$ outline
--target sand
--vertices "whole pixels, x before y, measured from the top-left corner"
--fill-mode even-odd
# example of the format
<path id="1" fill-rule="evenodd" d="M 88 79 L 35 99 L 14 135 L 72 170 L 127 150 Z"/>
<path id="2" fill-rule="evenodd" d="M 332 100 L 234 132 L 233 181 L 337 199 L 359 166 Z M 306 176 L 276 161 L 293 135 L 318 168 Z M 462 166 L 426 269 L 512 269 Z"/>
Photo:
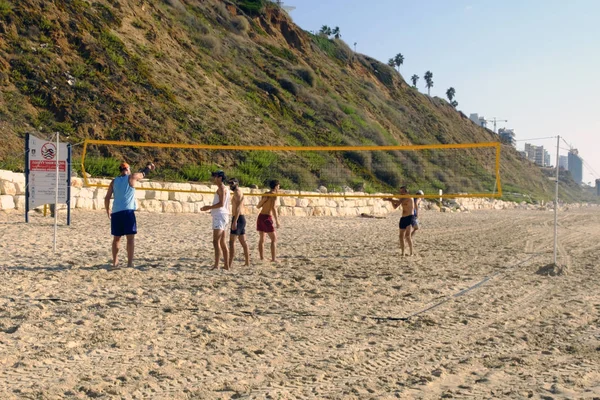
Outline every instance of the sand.
<path id="1" fill-rule="evenodd" d="M 600 212 L 599 208 L 568 210 L 559 214 L 559 268 L 552 267 L 553 212 L 517 210 L 450 213 L 422 212 L 422 230 L 416 234 L 416 257 L 399 258 L 397 233 L 398 213 L 379 219 L 316 217 L 283 217 L 280 232 L 280 264 L 257 263 L 255 217 L 249 217 L 249 238 L 252 256 L 251 267 L 243 268 L 240 250 L 232 272 L 209 271 L 213 259 L 210 215 L 139 213 L 135 268 L 107 272 L 110 255 L 109 221 L 103 212 L 74 212 L 72 226 L 59 226 L 58 254 L 52 253 L 53 220 L 33 213 L 28 225 L 18 213 L 0 213 L 0 398 L 54 399 L 65 398 L 139 399 L 296 398 L 332 399 L 443 398 L 600 398 L 600 288 L 599 265 Z"/>

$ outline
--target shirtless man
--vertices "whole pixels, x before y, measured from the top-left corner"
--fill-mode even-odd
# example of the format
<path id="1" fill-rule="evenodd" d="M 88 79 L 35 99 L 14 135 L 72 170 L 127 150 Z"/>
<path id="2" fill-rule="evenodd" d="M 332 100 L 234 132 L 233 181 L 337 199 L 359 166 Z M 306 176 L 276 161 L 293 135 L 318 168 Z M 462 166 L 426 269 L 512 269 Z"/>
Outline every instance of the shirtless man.
<path id="1" fill-rule="evenodd" d="M 408 244 L 409 250 L 409 256 L 413 256 L 413 246 L 411 234 L 412 225 L 415 217 L 414 212 L 415 204 L 413 199 L 408 197 L 398 199 L 384 199 L 390 201 L 395 209 L 401 206 L 402 208 L 402 217 L 400 218 L 399 225 L 400 230 L 399 233 L 400 247 L 402 256 L 405 256 L 405 240 Z M 400 195 L 407 195 L 408 193 L 406 186 L 402 186 L 400 189 Z"/>
<path id="2" fill-rule="evenodd" d="M 260 236 L 258 245 L 260 260 L 264 260 L 264 248 L 265 234 L 268 235 L 271 241 L 271 261 L 276 263 L 276 246 L 277 238 L 275 228 L 280 228 L 277 211 L 275 205 L 277 198 L 276 196 L 263 196 L 257 206 L 261 210 L 258 216 L 257 223 L 257 230 Z M 271 189 L 267 194 L 276 194 L 278 191 L 280 186 L 278 180 L 273 180 L 268 183 Z M 275 221 L 275 227 L 273 223 L 273 218 Z"/>
<path id="3" fill-rule="evenodd" d="M 243 249 L 245 258 L 245 262 L 244 266 L 249 266 L 249 249 L 246 240 L 245 229 L 246 225 L 244 201 L 244 195 L 239 188 L 239 181 L 235 178 L 229 179 L 229 184 L 232 195 L 232 218 L 230 234 L 229 249 L 229 267 L 231 270 L 235 252 L 235 242 L 237 237 Z"/>

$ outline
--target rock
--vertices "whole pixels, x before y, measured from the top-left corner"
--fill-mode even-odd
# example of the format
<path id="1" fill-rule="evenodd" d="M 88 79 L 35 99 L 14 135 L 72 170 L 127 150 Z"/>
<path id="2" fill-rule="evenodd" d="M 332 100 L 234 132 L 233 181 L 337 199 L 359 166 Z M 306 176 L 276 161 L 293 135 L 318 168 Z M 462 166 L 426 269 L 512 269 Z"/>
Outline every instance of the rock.
<path id="1" fill-rule="evenodd" d="M 318 192 L 323 193 L 328 193 L 328 189 L 324 186 L 320 186 L 317 190 Z"/>

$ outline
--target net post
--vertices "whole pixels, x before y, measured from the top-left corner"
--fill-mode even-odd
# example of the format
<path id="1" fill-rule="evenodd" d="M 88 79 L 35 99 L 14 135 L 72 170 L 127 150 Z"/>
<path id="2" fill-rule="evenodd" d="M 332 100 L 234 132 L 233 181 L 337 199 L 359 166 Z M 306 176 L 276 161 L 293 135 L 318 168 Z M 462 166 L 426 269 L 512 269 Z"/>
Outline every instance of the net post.
<path id="1" fill-rule="evenodd" d="M 556 164 L 556 177 L 555 188 L 554 211 L 554 241 L 553 256 L 553 260 L 555 267 L 557 264 L 557 252 L 558 228 L 557 224 L 558 202 L 559 176 L 559 164 L 558 162 L 559 158 L 560 136 L 559 134 L 557 137 Z"/>

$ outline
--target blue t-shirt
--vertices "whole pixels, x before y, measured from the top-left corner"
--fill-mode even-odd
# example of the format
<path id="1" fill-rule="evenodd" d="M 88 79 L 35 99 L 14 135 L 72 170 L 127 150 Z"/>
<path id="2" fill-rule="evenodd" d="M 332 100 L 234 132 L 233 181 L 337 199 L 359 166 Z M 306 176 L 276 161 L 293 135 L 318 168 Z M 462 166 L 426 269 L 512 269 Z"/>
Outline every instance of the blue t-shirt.
<path id="1" fill-rule="evenodd" d="M 130 210 L 136 210 L 135 189 L 129 185 L 129 175 L 124 175 L 118 177 L 114 179 L 113 183 L 113 187 L 114 199 L 112 213 L 116 213 L 121 211 Z"/>

